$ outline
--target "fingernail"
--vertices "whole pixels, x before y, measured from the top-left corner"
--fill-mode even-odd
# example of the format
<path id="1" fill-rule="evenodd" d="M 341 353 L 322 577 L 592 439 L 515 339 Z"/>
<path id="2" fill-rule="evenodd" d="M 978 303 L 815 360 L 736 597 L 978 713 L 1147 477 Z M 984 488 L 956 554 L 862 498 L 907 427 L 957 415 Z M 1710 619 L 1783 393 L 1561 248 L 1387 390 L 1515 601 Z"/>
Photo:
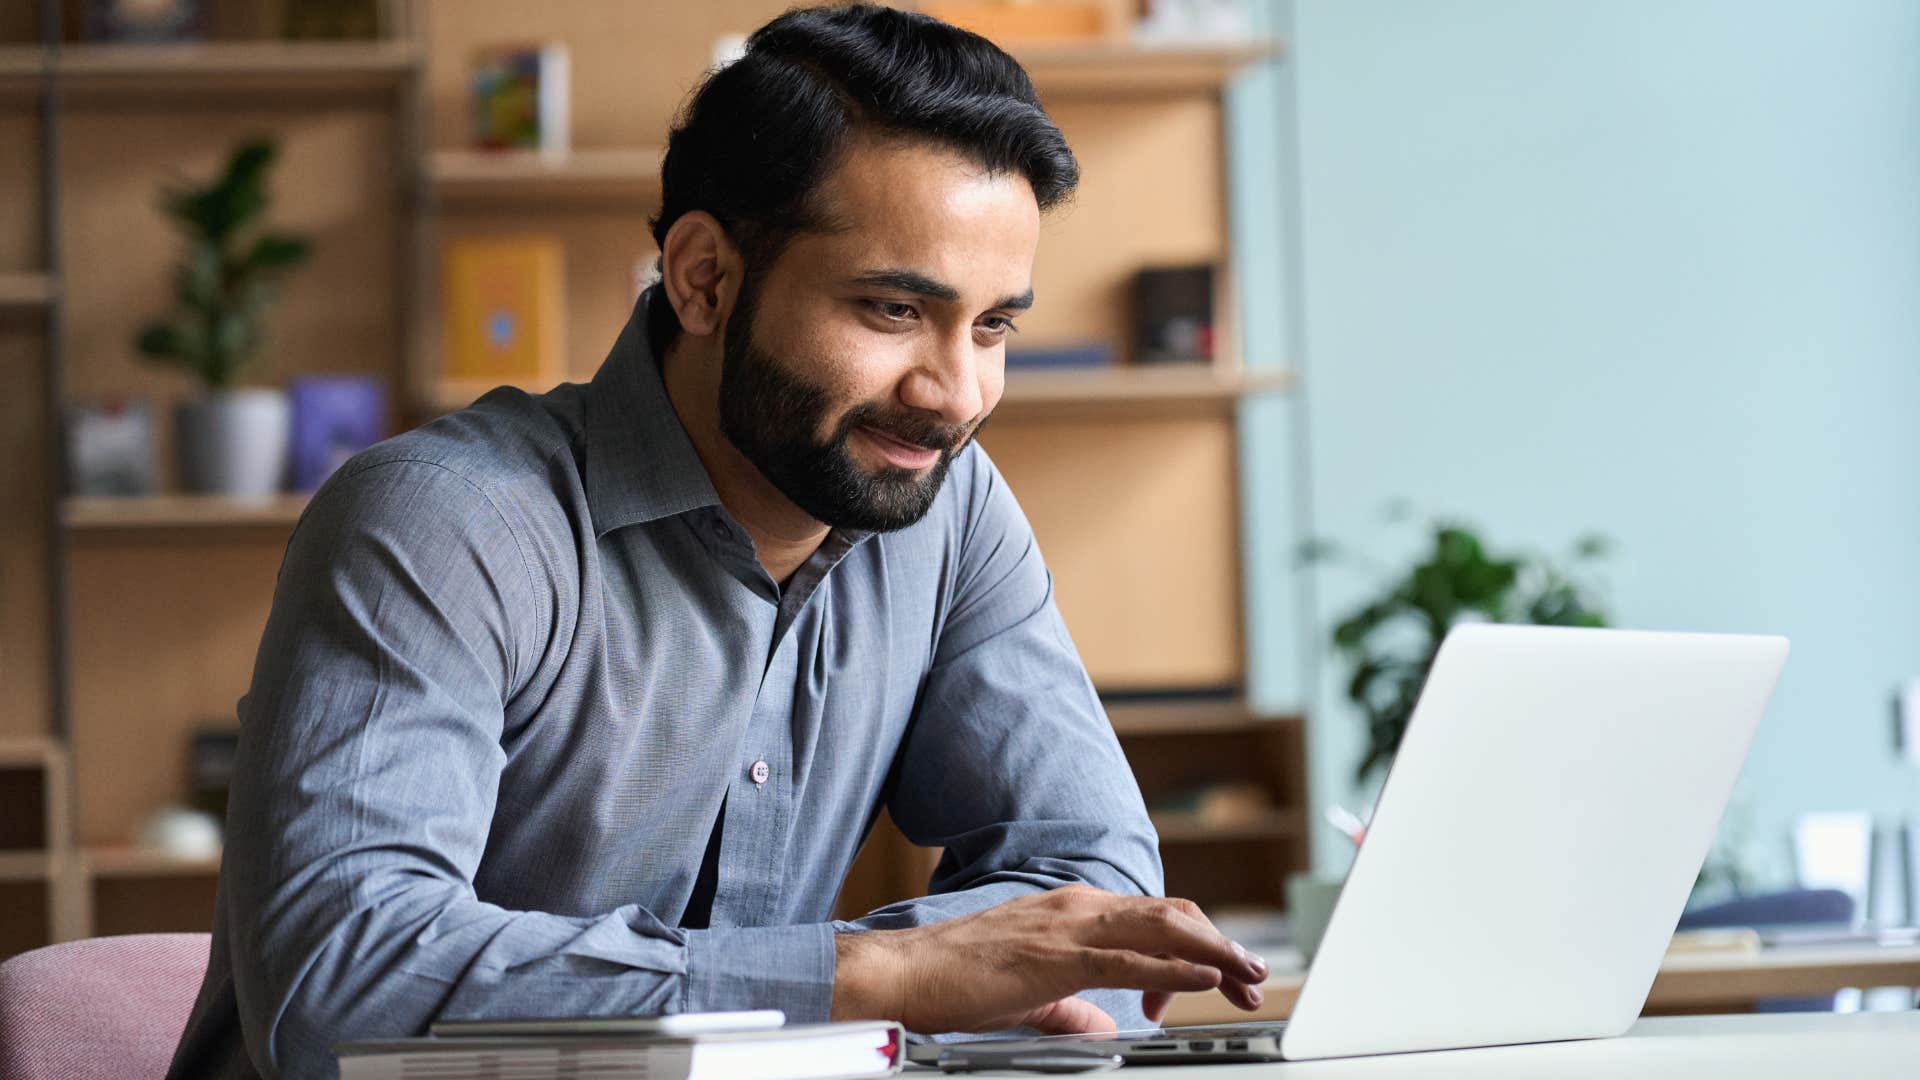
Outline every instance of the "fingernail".
<path id="1" fill-rule="evenodd" d="M 1248 987 L 1250 999 L 1253 1005 L 1258 1006 L 1263 1002 L 1264 996 L 1261 990 L 1256 985 Z"/>
<path id="2" fill-rule="evenodd" d="M 1238 956 L 1256 973 L 1257 977 L 1264 979 L 1268 973 L 1268 968 L 1264 959 L 1258 955 L 1251 952 L 1235 941 L 1233 946 Z"/>

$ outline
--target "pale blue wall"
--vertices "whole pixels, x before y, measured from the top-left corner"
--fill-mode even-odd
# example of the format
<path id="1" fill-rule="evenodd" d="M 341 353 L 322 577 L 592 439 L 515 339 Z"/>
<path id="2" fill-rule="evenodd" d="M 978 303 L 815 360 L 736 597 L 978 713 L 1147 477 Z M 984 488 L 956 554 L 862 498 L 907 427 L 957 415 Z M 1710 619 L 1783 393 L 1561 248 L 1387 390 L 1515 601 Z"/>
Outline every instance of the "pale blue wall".
<path id="1" fill-rule="evenodd" d="M 1266 12 L 1292 40 L 1287 63 L 1235 90 L 1235 203 L 1253 346 L 1298 360 L 1307 378 L 1297 399 L 1251 406 L 1245 444 L 1253 696 L 1265 706 L 1307 708 L 1317 797 L 1346 797 L 1360 732 L 1313 653 L 1325 626 L 1357 596 L 1351 575 L 1318 571 L 1309 594 L 1287 563 L 1293 539 L 1308 528 L 1400 557 L 1409 533 L 1381 525 L 1380 507 L 1395 495 L 1476 520 L 1499 540 L 1551 548 L 1595 527 L 1621 542 L 1612 572 L 1619 618 L 1638 627 L 1787 633 L 1795 649 L 1743 781 L 1775 873 L 1783 873 L 1787 817 L 1808 809 L 1920 810 L 1920 777 L 1891 757 L 1887 700 L 1895 682 L 1920 672 L 1920 2 L 1771 3 L 1701 0 L 1664 4 L 1300 0 Z M 1344 856 L 1336 841 L 1317 845 L 1323 866 Z"/>

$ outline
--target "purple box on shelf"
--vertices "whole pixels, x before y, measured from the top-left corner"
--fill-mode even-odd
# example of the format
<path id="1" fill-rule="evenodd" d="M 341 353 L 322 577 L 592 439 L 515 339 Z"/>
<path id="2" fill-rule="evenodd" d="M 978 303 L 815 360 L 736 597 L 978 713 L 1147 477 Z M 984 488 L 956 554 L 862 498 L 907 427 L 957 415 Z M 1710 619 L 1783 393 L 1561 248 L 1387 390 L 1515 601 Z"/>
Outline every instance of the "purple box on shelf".
<path id="1" fill-rule="evenodd" d="M 289 386 L 291 421 L 291 487 L 297 491 L 315 491 L 344 460 L 387 436 L 387 394 L 381 379 L 370 376 L 310 376 L 293 379 Z"/>

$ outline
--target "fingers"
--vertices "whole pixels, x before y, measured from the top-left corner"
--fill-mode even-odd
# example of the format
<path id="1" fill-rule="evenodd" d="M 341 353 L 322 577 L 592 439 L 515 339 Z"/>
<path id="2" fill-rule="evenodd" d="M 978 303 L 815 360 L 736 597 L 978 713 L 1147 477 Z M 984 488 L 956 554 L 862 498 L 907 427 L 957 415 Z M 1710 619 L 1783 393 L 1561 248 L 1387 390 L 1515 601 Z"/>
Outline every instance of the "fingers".
<path id="1" fill-rule="evenodd" d="M 1116 1030 L 1116 1022 L 1105 1011 L 1078 997 L 1068 997 L 1053 1002 L 1036 1010 L 1023 1019 L 1020 1026 L 1030 1027 L 1044 1034 L 1110 1033 Z"/>
<path id="2" fill-rule="evenodd" d="M 1247 961 L 1257 981 L 1263 982 L 1269 977 L 1270 971 L 1265 959 L 1247 950 L 1237 942 L 1228 939 L 1230 944 L 1243 959 Z M 1185 914 L 1199 921 L 1215 933 L 1219 933 L 1218 929 L 1204 913 L 1198 905 L 1189 900 L 1178 898 L 1168 898 L 1167 903 L 1176 907 Z"/>
<path id="3" fill-rule="evenodd" d="M 1172 994 L 1165 991 L 1148 991 L 1142 994 L 1142 1013 L 1149 1022 L 1156 1025 L 1160 1024 L 1172 999 Z"/>
<path id="4" fill-rule="evenodd" d="M 1209 990 L 1221 985 L 1223 977 L 1220 969 L 1207 965 L 1191 963 L 1180 959 L 1144 955 L 1124 948 L 1089 948 L 1080 953 L 1082 969 L 1080 983 L 1086 988 L 1126 988 L 1146 991 L 1189 992 Z"/>
<path id="5" fill-rule="evenodd" d="M 1227 979 L 1255 984 L 1264 980 L 1268 972 L 1265 963 L 1219 933 L 1191 904 L 1154 898 L 1133 898 L 1128 902 L 1115 903 L 1097 919 L 1092 944 L 1147 953 L 1161 953 L 1193 963 L 1217 968 Z"/>

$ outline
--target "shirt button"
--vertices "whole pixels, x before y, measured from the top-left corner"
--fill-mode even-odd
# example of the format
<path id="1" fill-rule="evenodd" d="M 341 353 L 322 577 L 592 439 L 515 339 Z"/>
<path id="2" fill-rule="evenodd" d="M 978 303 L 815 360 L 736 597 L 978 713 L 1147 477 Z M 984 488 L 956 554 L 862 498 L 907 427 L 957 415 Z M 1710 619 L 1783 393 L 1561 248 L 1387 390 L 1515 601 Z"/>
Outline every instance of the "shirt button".
<path id="1" fill-rule="evenodd" d="M 749 772 L 751 780 L 757 785 L 762 785 L 769 779 L 770 769 L 765 760 L 753 762 Z"/>

